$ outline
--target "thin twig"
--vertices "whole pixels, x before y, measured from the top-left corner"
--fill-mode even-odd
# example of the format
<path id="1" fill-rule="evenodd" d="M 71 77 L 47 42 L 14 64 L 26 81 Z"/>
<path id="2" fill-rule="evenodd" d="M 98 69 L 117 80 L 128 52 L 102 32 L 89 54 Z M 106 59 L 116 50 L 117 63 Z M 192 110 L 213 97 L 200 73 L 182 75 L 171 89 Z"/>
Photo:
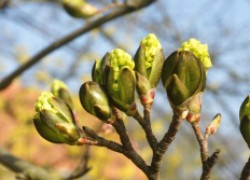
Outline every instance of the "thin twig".
<path id="1" fill-rule="evenodd" d="M 125 3 L 121 5 L 119 2 L 116 9 L 114 5 L 113 11 L 87 24 L 83 27 L 77 30 L 58 40 L 48 46 L 39 52 L 30 59 L 25 63 L 15 70 L 9 75 L 3 79 L 1 80 L 0 87 L 0 91 L 4 89 L 9 86 L 14 79 L 20 75 L 25 71 L 37 63 L 44 57 L 55 50 L 68 43 L 78 37 L 95 28 L 99 27 L 104 24 L 114 19 L 142 8 L 147 6 L 155 1 L 156 0 L 149 0 L 145 1 L 138 1 L 136 5 L 135 6 L 131 6 Z"/>
<path id="2" fill-rule="evenodd" d="M 84 153 L 80 163 L 78 167 L 71 173 L 69 177 L 64 178 L 64 180 L 70 180 L 74 179 L 79 178 L 87 174 L 91 169 L 92 168 L 88 166 L 90 151 L 90 147 L 88 146 L 86 146 L 86 149 Z"/>
<path id="3" fill-rule="evenodd" d="M 117 120 L 112 124 L 115 129 L 119 135 L 120 137 L 121 142 L 125 149 L 128 151 L 134 150 L 130 140 L 127 134 L 125 126 L 122 120 Z"/>
<path id="4" fill-rule="evenodd" d="M 212 169 L 217 162 L 219 155 L 220 151 L 219 149 L 217 150 L 209 157 L 208 158 L 206 162 L 203 167 L 203 171 L 200 179 L 203 180 L 209 180 L 210 178 L 210 174 Z"/>
<path id="5" fill-rule="evenodd" d="M 201 131 L 199 124 L 200 123 L 192 123 L 192 126 L 198 142 L 200 147 L 200 154 L 202 162 L 202 174 L 200 179 L 203 180 L 209 180 L 210 178 L 210 174 L 213 167 L 216 163 L 220 152 L 220 150 L 216 150 L 209 158 L 208 141 L 208 136 L 206 135 L 204 136 Z"/>
<path id="6" fill-rule="evenodd" d="M 147 177 L 149 177 L 149 168 L 146 163 L 139 154 L 135 151 L 127 134 L 125 126 L 122 119 L 117 119 L 112 125 L 116 130 L 120 137 L 120 139 L 124 147 L 124 151 L 123 154 L 127 157 L 140 169 L 144 172 Z"/>
<path id="7" fill-rule="evenodd" d="M 149 177 L 149 168 L 145 161 L 142 158 L 135 150 L 131 142 L 127 133 L 126 128 L 123 121 L 123 117 L 121 111 L 119 110 L 115 107 L 113 107 L 113 111 L 116 117 L 116 121 L 111 125 L 114 127 L 118 134 L 120 138 L 120 140 L 124 148 L 124 152 L 123 154 L 133 162 L 138 168 L 142 170 L 147 177 Z"/>
<path id="8" fill-rule="evenodd" d="M 204 137 L 202 133 L 200 128 L 199 123 L 192 123 L 192 127 L 196 136 L 198 142 L 200 147 L 200 154 L 202 162 L 203 165 L 207 160 L 209 155 L 208 154 L 208 145 L 207 138 Z"/>
<path id="9" fill-rule="evenodd" d="M 97 142 L 89 145 L 93 145 L 105 147 L 111 150 L 119 153 L 123 153 L 124 151 L 123 147 L 119 144 L 113 141 L 105 139 L 105 138 L 99 136 L 91 129 L 87 127 L 83 126 L 83 131 L 86 133 L 87 137 L 88 138 L 89 138 L 94 141 L 95 141 Z"/>
<path id="10" fill-rule="evenodd" d="M 57 175 L 54 173 L 52 173 L 42 168 L 32 164 L 22 159 L 18 158 L 11 154 L 6 150 L 1 147 L 0 148 L 0 163 L 11 170 L 16 173 L 21 173 L 24 178 L 31 179 L 29 178 L 38 179 L 59 179 L 58 175 Z"/>
<path id="11" fill-rule="evenodd" d="M 163 158 L 163 156 L 174 139 L 178 131 L 183 118 L 181 113 L 174 113 L 172 119 L 171 123 L 168 130 L 165 134 L 161 141 L 159 142 L 156 153 L 153 154 L 153 156 L 151 164 L 151 175 L 150 179 L 155 180 L 158 178 L 160 166 Z"/>
<path id="12" fill-rule="evenodd" d="M 122 146 L 119 144 L 113 141 L 111 141 L 99 136 L 92 130 L 87 127 L 83 127 L 83 130 L 91 141 L 97 142 L 89 145 L 101 146 L 105 147 L 111 150 L 122 154 L 128 158 L 140 169 L 145 173 L 145 175 L 149 177 L 149 168 L 146 163 L 141 157 L 134 149 L 128 136 L 126 130 L 125 126 L 122 119 L 122 116 L 119 116 L 119 112 L 116 117 L 116 121 L 113 122 L 112 125 L 114 127 L 118 134 L 120 138 L 122 145 Z"/>
<path id="13" fill-rule="evenodd" d="M 150 119 L 150 111 L 146 110 L 144 110 L 144 118 L 142 117 L 138 111 L 137 112 L 134 117 L 136 119 L 143 129 L 146 135 L 147 140 L 150 146 L 153 151 L 153 152 L 157 150 L 156 149 L 158 144 L 158 142 L 152 130 Z"/>

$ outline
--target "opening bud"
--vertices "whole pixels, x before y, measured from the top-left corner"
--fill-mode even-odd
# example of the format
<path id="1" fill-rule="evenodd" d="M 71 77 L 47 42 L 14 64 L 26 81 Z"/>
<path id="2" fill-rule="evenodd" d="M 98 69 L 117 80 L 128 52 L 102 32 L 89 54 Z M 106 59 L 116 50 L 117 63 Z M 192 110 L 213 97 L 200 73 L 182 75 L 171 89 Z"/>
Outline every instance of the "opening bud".
<path id="1" fill-rule="evenodd" d="M 180 49 L 179 47 L 179 51 L 191 51 L 202 63 L 205 68 L 206 74 L 209 68 L 210 69 L 212 67 L 212 63 L 208 52 L 208 45 L 206 44 L 201 44 L 200 41 L 197 40 L 193 38 L 190 39 L 182 44 L 181 47 Z"/>
<path id="2" fill-rule="evenodd" d="M 118 107 L 119 109 L 123 111 L 128 115 L 133 115 L 136 111 L 136 106 L 134 100 L 134 95 L 136 87 L 136 82 L 134 70 L 134 62 L 129 54 L 124 51 L 120 49 L 115 49 L 111 51 L 112 52 L 106 54 L 101 63 L 100 70 L 101 68 L 102 75 L 104 79 L 103 81 L 108 93 L 108 94 L 111 98 L 114 105 Z"/>
<path id="3" fill-rule="evenodd" d="M 47 140 L 54 143 L 64 143 L 72 145 L 73 144 L 77 144 L 77 140 L 82 136 L 81 131 L 77 126 L 75 122 L 73 114 L 71 109 L 67 103 L 61 99 L 54 96 L 52 93 L 48 92 L 43 92 L 38 99 L 35 105 L 36 114 L 34 118 L 34 123 L 37 130 L 42 137 Z"/>
<path id="4" fill-rule="evenodd" d="M 51 86 L 51 91 L 53 95 L 63 100 L 72 108 L 73 108 L 73 101 L 71 95 L 67 86 L 64 82 L 61 81 L 56 79 L 57 80 L 54 80 Z"/>
<path id="5" fill-rule="evenodd" d="M 206 81 L 206 77 L 205 70 L 201 62 L 192 52 L 188 51 L 176 51 L 168 57 L 164 63 L 162 73 L 162 81 L 167 93 L 171 106 L 177 108 L 183 107 L 185 105 L 185 101 L 199 93 L 203 91 L 205 87 Z"/>
<path id="6" fill-rule="evenodd" d="M 157 38 L 154 34 L 149 34 L 144 38 L 143 38 L 137 51 L 135 57 L 135 70 L 142 74 L 144 76 L 148 79 L 152 88 L 155 88 L 159 82 L 164 61 L 165 58 L 163 53 L 161 44 Z"/>

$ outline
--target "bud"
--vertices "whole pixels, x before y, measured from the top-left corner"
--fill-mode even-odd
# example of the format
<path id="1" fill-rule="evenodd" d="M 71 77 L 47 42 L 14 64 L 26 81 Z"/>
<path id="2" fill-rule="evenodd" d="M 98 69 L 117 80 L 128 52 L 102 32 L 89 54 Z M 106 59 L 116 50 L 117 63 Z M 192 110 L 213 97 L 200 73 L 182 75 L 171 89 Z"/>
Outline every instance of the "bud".
<path id="1" fill-rule="evenodd" d="M 215 134 L 218 130 L 220 126 L 221 122 L 221 114 L 219 113 L 215 115 L 212 121 L 208 126 L 206 129 L 206 135 L 210 136 L 211 135 Z"/>
<path id="2" fill-rule="evenodd" d="M 185 101 L 195 95 L 203 91 L 205 87 L 206 79 L 205 69 L 199 59 L 195 57 L 193 53 L 189 51 L 176 51 L 169 56 L 166 60 L 163 67 L 162 76 L 163 85 L 167 92 L 168 98 L 172 107 L 182 107 Z"/>
<path id="3" fill-rule="evenodd" d="M 110 53 L 106 53 L 102 59 L 100 60 L 96 60 L 96 61 L 92 69 L 92 77 L 93 81 L 94 81 L 100 84 L 105 86 L 106 84 L 106 78 L 107 80 L 106 73 L 107 75 L 106 71 L 108 66 L 111 66 L 111 62 L 109 58 Z"/>
<path id="4" fill-rule="evenodd" d="M 249 94 L 243 102 L 240 108 L 240 114 L 239 112 L 240 122 L 240 130 L 242 135 L 249 147 L 250 149 L 250 96 Z"/>
<path id="5" fill-rule="evenodd" d="M 152 88 L 155 88 L 159 82 L 163 65 L 165 57 L 160 43 L 156 36 L 153 34 L 148 34 L 141 42 L 135 56 L 135 70 L 142 74 L 144 76 L 148 79 Z"/>
<path id="6" fill-rule="evenodd" d="M 48 92 L 43 92 L 38 99 L 35 105 L 36 114 L 34 118 L 34 123 L 37 130 L 42 137 L 47 140 L 54 143 L 56 143 L 77 144 L 77 140 L 82 136 L 81 131 L 76 125 L 73 114 L 71 109 L 67 103 L 61 99 L 54 96 L 53 95 L 52 93 Z"/>
<path id="7" fill-rule="evenodd" d="M 101 67 L 101 60 L 96 60 L 92 68 L 92 80 L 95 82 L 100 83 L 98 84 L 103 85 L 102 78 L 103 80 L 102 76 Z"/>
<path id="8" fill-rule="evenodd" d="M 149 82 L 147 78 L 140 74 L 141 73 L 136 72 L 136 88 L 137 92 L 140 97 L 141 104 L 143 105 L 144 109 L 146 109 L 150 110 L 154 99 L 155 93 L 155 88 L 151 88 L 150 82 Z"/>
<path id="9" fill-rule="evenodd" d="M 120 70 L 119 74 L 115 74 L 118 73 L 112 67 L 108 67 L 107 72 L 107 88 L 110 98 L 111 96 L 112 101 L 119 109 L 123 111 L 128 115 L 132 116 L 136 111 L 136 105 L 134 101 L 134 94 L 136 86 L 134 71 L 129 68 L 124 68 Z"/>
<path id="10" fill-rule="evenodd" d="M 84 1 L 86 0 L 63 0 L 63 2 L 62 3 L 64 8 L 67 12 L 69 14 L 74 17 L 79 18 L 88 18 L 93 16 L 97 14 L 98 12 L 97 8 L 86 2 Z"/>
<path id="11" fill-rule="evenodd" d="M 198 123 L 200 120 L 200 114 L 202 106 L 202 92 L 199 93 L 191 97 L 187 100 L 184 102 L 184 106 L 187 108 L 188 112 L 187 117 L 186 115 L 186 120 L 190 123 Z"/>
<path id="12" fill-rule="evenodd" d="M 56 79 L 57 80 L 54 80 L 51 86 L 51 91 L 53 95 L 63 100 L 72 108 L 73 108 L 73 103 L 71 95 L 67 86 L 64 82 L 61 81 Z"/>
<path id="13" fill-rule="evenodd" d="M 81 86 L 79 94 L 80 98 L 80 101 L 84 109 L 91 114 L 97 117 L 101 120 L 106 122 L 110 120 L 111 116 L 111 109 L 110 107 L 108 98 L 106 94 L 102 88 L 98 83 L 91 81 L 87 81 L 89 82 L 86 82 Z"/>
<path id="14" fill-rule="evenodd" d="M 201 44 L 200 41 L 197 40 L 193 38 L 192 38 L 188 41 L 184 42 L 179 49 L 179 51 L 191 51 L 202 63 L 205 69 L 205 70 L 207 74 L 208 68 L 209 70 L 212 66 L 211 60 L 208 51 L 208 45 L 206 44 Z"/>
<path id="15" fill-rule="evenodd" d="M 108 94 L 111 98 L 113 103 L 120 109 L 126 113 L 126 114 L 131 115 L 135 113 L 136 107 L 134 100 L 134 94 L 136 86 L 136 81 L 134 71 L 133 72 L 134 66 L 134 62 L 129 54 L 124 51 L 120 49 L 114 49 L 109 53 L 105 54 L 99 66 L 96 62 L 94 73 L 92 73 L 93 79 L 98 79 L 98 71 L 101 77 L 99 78 L 107 90 Z"/>
<path id="16" fill-rule="evenodd" d="M 242 120 L 244 116 L 246 116 L 250 115 L 250 95 L 248 95 L 243 102 L 240 108 L 239 117 L 240 115 L 240 120 Z"/>

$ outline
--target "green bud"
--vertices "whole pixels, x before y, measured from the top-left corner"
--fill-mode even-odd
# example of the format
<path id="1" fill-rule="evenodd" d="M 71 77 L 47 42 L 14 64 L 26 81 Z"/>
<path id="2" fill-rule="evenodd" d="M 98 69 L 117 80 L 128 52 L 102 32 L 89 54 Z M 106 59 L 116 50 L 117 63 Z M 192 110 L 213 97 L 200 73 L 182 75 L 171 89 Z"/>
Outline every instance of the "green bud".
<path id="1" fill-rule="evenodd" d="M 88 18 L 93 16 L 97 14 L 98 12 L 97 8 L 86 2 L 84 1 L 86 0 L 63 0 L 62 3 L 64 8 L 67 12 L 69 14 L 74 17 L 79 18 Z"/>
<path id="2" fill-rule="evenodd" d="M 240 115 L 240 120 L 242 120 L 244 116 L 250 115 L 250 95 L 248 95 L 243 102 L 240 108 L 239 117 Z"/>
<path id="3" fill-rule="evenodd" d="M 102 80 L 101 64 L 101 62 L 103 61 L 99 60 L 96 60 L 92 68 L 92 79 L 93 81 L 103 85 Z"/>
<path id="4" fill-rule="evenodd" d="M 151 88 L 150 82 L 149 82 L 147 78 L 140 74 L 141 73 L 136 72 L 136 89 L 138 94 L 140 98 L 141 104 L 143 105 L 144 109 L 146 109 L 150 110 L 154 99 L 155 93 L 155 88 Z"/>
<path id="5" fill-rule="evenodd" d="M 168 98 L 170 102 L 173 107 L 179 107 L 183 106 L 184 102 L 193 96 L 203 91 L 205 87 L 206 79 L 205 69 L 199 59 L 194 56 L 192 52 L 188 51 L 176 51 L 169 56 L 166 60 L 163 67 L 162 75 L 162 79 L 163 85 L 167 92 Z"/>
<path id="6" fill-rule="evenodd" d="M 197 94 L 196 94 L 185 101 L 184 106 L 187 108 L 188 112 L 186 119 L 188 122 L 193 123 L 198 123 L 200 120 L 200 114 L 202 106 L 202 95 L 203 93 L 201 92 Z"/>
<path id="7" fill-rule="evenodd" d="M 51 86 L 51 91 L 53 95 L 63 100 L 72 108 L 73 108 L 73 103 L 71 95 L 67 86 L 64 82 L 61 81 L 56 79 L 57 80 L 54 80 Z"/>
<path id="8" fill-rule="evenodd" d="M 71 109 L 67 103 L 61 99 L 54 96 L 52 93 L 48 92 L 43 92 L 38 99 L 35 105 L 36 114 L 34 118 L 34 123 L 37 130 L 42 137 L 47 140 L 54 143 L 56 143 L 77 144 L 77 140 L 81 137 L 81 131 L 76 125 L 73 114 Z"/>
<path id="9" fill-rule="evenodd" d="M 152 88 L 155 88 L 159 82 L 163 65 L 165 57 L 160 43 L 156 36 L 153 34 L 149 34 L 144 38 L 143 38 L 137 51 L 135 57 L 135 70 L 142 74 L 143 75 L 148 79 L 150 83 Z"/>
<path id="10" fill-rule="evenodd" d="M 129 115 L 131 115 L 135 112 L 136 108 L 134 100 L 134 94 L 136 86 L 135 74 L 133 70 L 134 68 L 134 62 L 129 54 L 124 51 L 120 49 L 115 49 L 105 55 L 102 60 L 99 66 L 95 66 L 97 67 L 93 76 L 97 76 L 99 70 L 101 77 L 98 79 L 102 79 L 101 82 L 107 90 L 108 94 L 111 98 L 112 102 L 120 109 Z"/>
<path id="11" fill-rule="evenodd" d="M 106 53 L 102 59 L 100 60 L 96 60 L 92 68 L 92 80 L 100 84 L 100 85 L 104 85 L 105 83 L 106 76 L 105 75 L 105 71 L 107 66 L 110 66 L 110 62 L 108 58 L 109 53 Z"/>
<path id="12" fill-rule="evenodd" d="M 212 63 L 208 52 L 208 45 L 206 44 L 201 44 L 200 41 L 197 40 L 193 38 L 192 38 L 188 41 L 184 42 L 179 49 L 179 51 L 191 51 L 202 63 L 205 68 L 206 74 L 208 70 L 209 69 L 212 67 Z"/>
<path id="13" fill-rule="evenodd" d="M 110 57 L 109 54 L 110 56 L 110 52 L 106 53 L 99 64 L 99 67 L 98 65 L 97 70 L 95 74 L 96 74 L 96 75 L 99 80 L 99 84 L 106 86 L 104 85 L 106 85 L 107 77 L 107 73 L 106 73 L 108 65 L 109 66 L 111 66 L 111 61 L 109 57 Z M 98 72 L 99 70 L 99 73 L 97 73 Z"/>
<path id="14" fill-rule="evenodd" d="M 250 96 L 249 94 L 243 102 L 240 108 L 240 114 L 239 112 L 240 122 L 240 130 L 243 137 L 247 144 L 248 144 L 249 148 L 250 148 Z"/>
<path id="15" fill-rule="evenodd" d="M 101 61 L 96 61 L 92 69 L 92 77 L 93 81 L 97 82 L 105 87 L 109 96 L 114 104 L 120 109 L 129 115 L 133 114 L 136 110 L 136 106 L 134 100 L 134 92 L 136 87 L 136 83 L 134 71 L 133 72 L 134 66 L 134 62 L 129 54 L 124 51 L 120 49 L 115 49 L 110 52 L 105 54 Z"/>
<path id="16" fill-rule="evenodd" d="M 107 83 L 106 87 L 108 91 L 109 96 L 111 97 L 112 101 L 119 109 L 123 111 L 128 115 L 132 116 L 135 113 L 136 107 L 134 100 L 134 95 L 136 87 L 136 83 L 134 71 L 128 67 L 122 68 L 119 72 L 115 71 L 112 67 L 107 67 Z"/>
<path id="17" fill-rule="evenodd" d="M 106 122 L 110 121 L 111 115 L 111 110 L 108 98 L 105 92 L 102 88 L 98 83 L 91 81 L 87 81 L 89 82 L 86 82 L 81 86 L 79 94 L 80 98 L 80 101 L 84 109 L 91 114 L 97 117 L 101 120 Z"/>

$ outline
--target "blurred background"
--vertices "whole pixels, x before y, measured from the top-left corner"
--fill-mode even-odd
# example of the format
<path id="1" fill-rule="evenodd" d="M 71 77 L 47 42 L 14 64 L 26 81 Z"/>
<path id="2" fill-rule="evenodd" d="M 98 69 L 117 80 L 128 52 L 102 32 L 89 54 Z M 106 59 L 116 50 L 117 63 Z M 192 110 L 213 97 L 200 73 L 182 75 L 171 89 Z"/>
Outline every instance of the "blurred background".
<path id="1" fill-rule="evenodd" d="M 45 167 L 51 167 L 67 175 L 79 163 L 85 148 L 51 144 L 42 139 L 35 130 L 32 121 L 34 113 L 33 105 L 42 90 L 49 90 L 52 79 L 61 79 L 68 85 L 75 98 L 76 108 L 81 124 L 86 126 L 95 127 L 99 125 L 99 121 L 85 112 L 79 105 L 78 94 L 79 88 L 83 82 L 91 79 L 91 71 L 94 60 L 99 59 L 107 52 L 118 47 L 134 55 L 141 39 L 149 33 L 155 33 L 161 42 L 166 56 L 178 48 L 182 42 L 194 37 L 208 44 L 209 52 L 213 62 L 213 67 L 208 74 L 207 86 L 203 96 L 203 106 L 201 124 L 203 131 L 216 113 L 220 112 L 222 116 L 222 123 L 218 132 L 209 139 L 210 153 L 219 147 L 222 151 L 218 162 L 212 172 L 212 179 L 238 179 L 241 171 L 249 156 L 249 149 L 240 135 L 238 113 L 240 105 L 244 99 L 250 92 L 249 58 L 250 54 L 250 0 L 242 0 L 199 1 L 191 0 L 183 1 L 179 0 L 160 0 L 147 7 L 134 13 L 116 19 L 100 27 L 93 30 L 51 53 L 34 66 L 26 71 L 7 88 L 0 92 L 0 146 L 4 147 L 17 156 Z M 89 20 L 75 19 L 69 16 L 64 10 L 59 0 L 0 0 L 0 80 L 6 77 L 23 63 L 47 46 L 75 30 L 87 24 Z M 175 140 L 166 154 L 161 171 L 161 179 L 199 179 L 201 171 L 201 165 L 198 144 L 189 124 L 184 122 Z M 132 179 L 145 179 L 145 177 L 131 162 L 121 155 L 100 147 L 90 147 L 90 164 L 93 168 L 83 179 L 123 180 Z M 152 125 L 157 138 L 161 138 L 168 127 L 171 117 L 171 110 L 167 100 L 165 91 L 160 83 L 158 87 L 152 114 Z M 129 135 L 138 151 L 150 163 L 151 151 L 140 128 L 135 121 L 129 118 L 126 122 Z M 13 174 L 5 168 L 0 166 L 0 179 L 14 178 Z M 89 2 L 100 8 L 110 3 L 110 0 L 89 0 Z M 111 131 L 99 132 L 106 138 L 117 140 L 117 135 Z"/>

